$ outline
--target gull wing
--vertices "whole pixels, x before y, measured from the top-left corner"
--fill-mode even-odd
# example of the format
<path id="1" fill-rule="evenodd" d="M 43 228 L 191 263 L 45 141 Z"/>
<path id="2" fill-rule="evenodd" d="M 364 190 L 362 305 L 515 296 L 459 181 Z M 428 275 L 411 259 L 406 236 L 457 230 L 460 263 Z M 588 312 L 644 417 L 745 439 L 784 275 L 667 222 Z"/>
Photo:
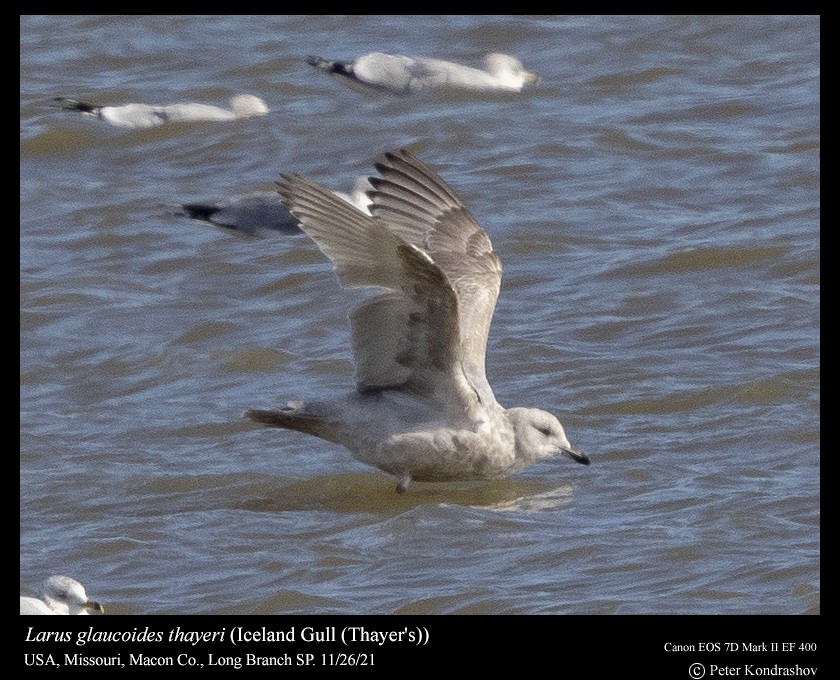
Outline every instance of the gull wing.
<path id="1" fill-rule="evenodd" d="M 397 236 L 425 252 L 442 271 L 454 289 L 458 299 L 458 326 L 461 360 L 464 373 L 485 407 L 495 403 L 495 398 L 486 377 L 485 360 L 489 329 L 500 288 L 502 267 L 488 236 L 470 214 L 463 202 L 431 168 L 418 160 L 406 149 L 384 154 L 375 164 L 381 176 L 370 180 L 375 190 L 367 192 L 372 200 L 371 214 Z"/>
<path id="2" fill-rule="evenodd" d="M 366 393 L 388 389 L 401 390 L 460 408 L 471 417 L 478 401 L 462 369 L 459 299 L 456 292 L 445 273 L 429 254 L 388 227 L 382 219 L 366 215 L 318 184 L 293 174 L 278 183 L 279 192 L 290 211 L 300 220 L 303 231 L 309 235 L 332 262 L 342 287 L 376 287 L 379 293 L 351 310 L 350 317 L 358 391 Z"/>
<path id="3" fill-rule="evenodd" d="M 360 56 L 355 60 L 352 66 L 352 76 L 362 83 L 399 93 L 408 93 L 414 76 L 412 71 L 416 63 L 414 59 L 403 55 L 393 55 L 375 52 Z"/>

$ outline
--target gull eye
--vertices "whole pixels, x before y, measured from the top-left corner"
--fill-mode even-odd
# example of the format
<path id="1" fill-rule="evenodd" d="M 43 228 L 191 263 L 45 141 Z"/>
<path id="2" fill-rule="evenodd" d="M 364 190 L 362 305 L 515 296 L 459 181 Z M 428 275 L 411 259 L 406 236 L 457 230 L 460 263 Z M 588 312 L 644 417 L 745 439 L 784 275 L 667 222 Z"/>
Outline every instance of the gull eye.
<path id="1" fill-rule="evenodd" d="M 537 427 L 538 431 L 543 434 L 543 435 L 548 436 L 552 434 L 551 429 L 548 427 L 543 426 L 541 427 Z"/>

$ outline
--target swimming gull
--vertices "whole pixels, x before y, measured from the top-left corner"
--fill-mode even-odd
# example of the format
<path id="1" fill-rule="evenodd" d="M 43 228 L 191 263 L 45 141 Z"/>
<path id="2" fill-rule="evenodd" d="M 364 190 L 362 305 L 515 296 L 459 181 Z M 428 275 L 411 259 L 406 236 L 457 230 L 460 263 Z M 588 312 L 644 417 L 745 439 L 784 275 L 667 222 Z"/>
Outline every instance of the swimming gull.
<path id="1" fill-rule="evenodd" d="M 539 78 L 525 69 L 519 60 L 510 55 L 495 53 L 487 55 L 484 60 L 485 70 L 438 59 L 423 57 L 413 57 L 373 52 L 359 57 L 352 62 L 327 60 L 320 57 L 308 57 L 306 62 L 321 70 L 363 85 L 402 94 L 437 88 L 452 88 L 482 91 L 500 91 L 519 92 L 526 83 L 536 82 Z"/>
<path id="2" fill-rule="evenodd" d="M 177 205 L 180 214 L 191 218 L 252 236 L 264 236 L 273 233 L 291 234 L 300 232 L 298 219 L 291 214 L 276 191 L 260 191 L 233 197 L 226 201 L 219 201 L 188 203 Z M 366 192 L 372 188 L 367 177 L 358 177 L 351 193 L 333 192 L 338 196 L 366 214 L 370 215 L 368 208 L 371 201 Z"/>
<path id="3" fill-rule="evenodd" d="M 268 114 L 268 108 L 264 101 L 258 97 L 248 94 L 240 94 L 230 98 L 230 109 L 199 103 L 179 103 L 167 105 L 152 105 L 140 103 L 132 103 L 114 106 L 98 106 L 68 98 L 54 98 L 63 109 L 80 112 L 84 115 L 97 117 L 115 126 L 127 128 L 150 128 L 173 122 L 226 121 Z"/>
<path id="4" fill-rule="evenodd" d="M 501 479 L 553 454 L 565 454 L 579 463 L 590 464 L 587 456 L 571 446 L 558 419 L 548 412 L 530 408 L 503 408 L 496 400 L 485 374 L 485 354 L 490 323 L 500 288 L 501 264 L 487 235 L 474 220 L 461 200 L 432 169 L 404 149 L 384 154 L 375 164 L 381 176 L 371 178 L 371 216 L 366 216 L 315 183 L 298 175 L 284 176 L 278 189 L 289 209 L 301 221 L 301 226 L 333 263 L 342 287 L 378 288 L 377 294 L 358 305 L 349 315 L 356 372 L 356 391 L 333 400 L 317 402 L 289 402 L 285 408 L 245 411 L 245 417 L 266 425 L 300 431 L 345 446 L 358 460 L 396 476 L 399 492 L 405 491 L 411 482 Z"/>
<path id="5" fill-rule="evenodd" d="M 104 613 L 104 609 L 101 604 L 88 598 L 84 588 L 79 582 L 67 576 L 56 575 L 50 577 L 45 581 L 42 599 L 24 596 L 20 596 L 20 615 L 87 615 L 91 611 Z"/>

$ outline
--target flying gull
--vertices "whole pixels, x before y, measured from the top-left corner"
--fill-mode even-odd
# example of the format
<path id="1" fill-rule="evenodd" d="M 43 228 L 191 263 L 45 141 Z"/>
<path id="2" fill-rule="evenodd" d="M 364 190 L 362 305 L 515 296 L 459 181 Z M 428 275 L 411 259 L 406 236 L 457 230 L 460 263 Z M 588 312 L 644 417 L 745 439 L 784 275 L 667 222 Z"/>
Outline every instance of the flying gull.
<path id="1" fill-rule="evenodd" d="M 359 57 L 353 61 L 332 61 L 312 56 L 307 58 L 308 63 L 323 71 L 362 85 L 402 94 L 437 88 L 451 88 L 478 91 L 498 91 L 519 92 L 526 83 L 536 82 L 539 78 L 526 70 L 518 59 L 509 55 L 496 53 L 487 55 L 484 60 L 485 70 L 438 59 L 423 57 L 413 57 L 373 52 Z"/>
<path id="2" fill-rule="evenodd" d="M 139 103 L 132 103 L 114 106 L 99 106 L 67 98 L 54 98 L 63 109 L 79 112 L 84 115 L 97 117 L 117 127 L 132 128 L 150 128 L 173 122 L 226 121 L 268 114 L 268 108 L 264 101 L 258 97 L 248 94 L 240 94 L 230 98 L 230 109 L 199 103 L 179 103 L 167 105 L 154 105 Z"/>
<path id="3" fill-rule="evenodd" d="M 84 588 L 79 582 L 69 577 L 57 575 L 48 578 L 44 585 L 42 599 L 24 596 L 20 596 L 20 615 L 87 615 L 91 611 L 105 613 L 102 605 L 88 598 Z"/>
<path id="4" fill-rule="evenodd" d="M 350 312 L 357 389 L 330 401 L 289 402 L 285 408 L 245 411 L 246 418 L 270 426 L 297 430 L 344 446 L 359 460 L 397 477 L 399 493 L 405 491 L 412 480 L 423 482 L 499 479 L 559 453 L 588 466 L 589 458 L 571 446 L 557 417 L 545 411 L 521 407 L 506 409 L 497 402 L 485 374 L 486 342 L 501 280 L 501 264 L 488 237 L 459 198 L 432 169 L 404 149 L 384 154 L 375 164 L 381 176 L 371 178 L 371 216 L 364 215 L 321 186 L 298 175 L 285 176 L 278 184 L 283 201 L 334 266 L 341 286 L 373 288 L 377 292 Z"/>

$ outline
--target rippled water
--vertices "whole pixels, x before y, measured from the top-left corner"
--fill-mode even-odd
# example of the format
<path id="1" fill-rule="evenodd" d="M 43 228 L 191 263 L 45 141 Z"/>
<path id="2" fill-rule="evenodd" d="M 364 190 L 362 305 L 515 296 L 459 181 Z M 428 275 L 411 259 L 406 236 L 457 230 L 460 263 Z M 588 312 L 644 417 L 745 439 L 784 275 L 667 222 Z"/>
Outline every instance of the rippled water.
<path id="1" fill-rule="evenodd" d="M 820 612 L 819 237 L 819 17 L 141 17 L 21 17 L 20 443 L 20 562 L 22 591 L 31 592 L 53 572 L 73 575 L 112 613 L 304 613 L 795 614 Z M 291 432 L 258 428 L 241 420 L 242 410 L 328 394 L 353 382 L 345 315 L 353 299 L 341 291 L 318 249 L 302 235 L 253 240 L 175 216 L 170 204 L 270 188 L 280 172 L 298 172 L 345 191 L 381 151 L 408 144 L 461 194 L 504 260 L 505 276 L 489 345 L 488 373 L 501 404 L 541 406 L 558 414 L 572 442 L 591 455 L 589 469 L 556 458 L 501 482 L 418 486 L 396 496 L 392 478 L 359 464 L 341 448 Z M 406 98 L 352 91 L 305 64 L 306 54 L 346 59 L 370 50 L 435 55 L 475 65 L 490 50 L 516 54 L 542 81 L 519 96 L 440 94 Z M 56 109 L 50 98 L 64 96 L 101 103 L 199 101 L 218 105 L 237 92 L 257 93 L 272 109 L 268 117 L 126 132 Z"/>

